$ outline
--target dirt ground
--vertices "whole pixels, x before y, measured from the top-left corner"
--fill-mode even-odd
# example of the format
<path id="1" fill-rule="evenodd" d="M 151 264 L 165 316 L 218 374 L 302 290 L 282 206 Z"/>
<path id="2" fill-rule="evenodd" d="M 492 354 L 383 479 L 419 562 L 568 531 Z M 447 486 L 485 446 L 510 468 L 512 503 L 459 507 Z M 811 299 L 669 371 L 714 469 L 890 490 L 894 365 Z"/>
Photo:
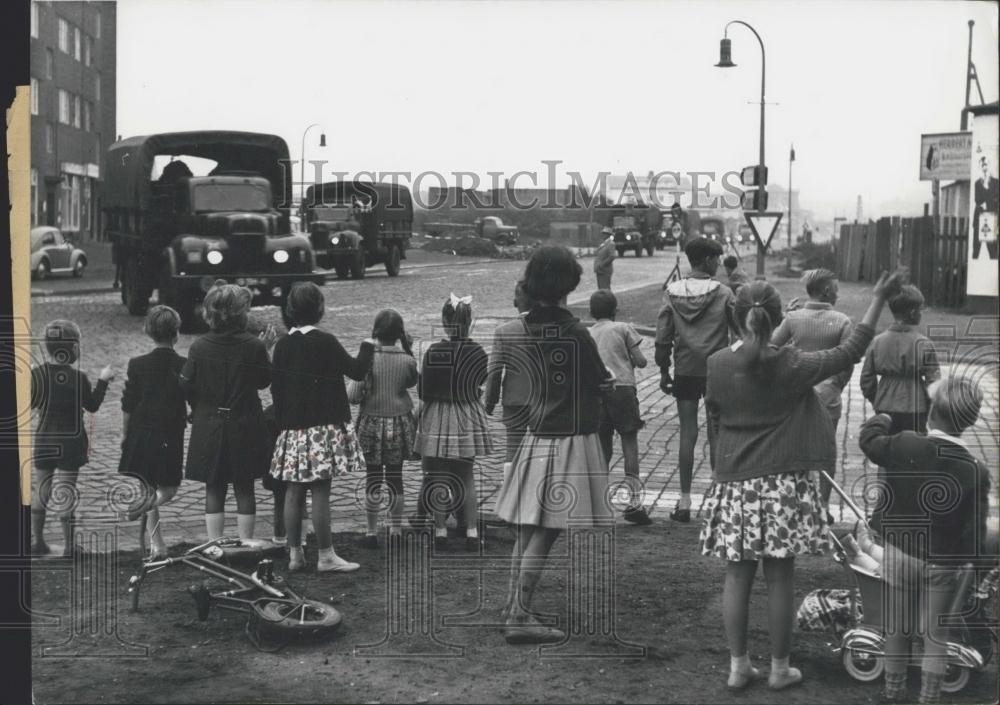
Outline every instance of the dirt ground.
<path id="1" fill-rule="evenodd" d="M 578 702 L 583 703 L 681 702 L 686 703 L 877 703 L 880 684 L 858 684 L 847 675 L 824 634 L 797 634 L 792 660 L 806 675 L 803 685 L 776 694 L 759 682 L 742 693 L 730 693 L 724 684 L 729 666 L 721 615 L 722 562 L 697 555 L 699 524 L 658 523 L 642 528 L 619 524 L 615 528 L 614 630 L 619 640 L 582 630 L 563 647 L 539 652 L 539 646 L 507 646 L 497 626 L 506 588 L 506 562 L 514 538 L 504 529 L 490 535 L 483 558 L 464 552 L 459 541 L 433 560 L 433 628 L 422 635 L 419 623 L 404 621 L 388 639 L 387 602 L 418 615 L 430 600 L 414 597 L 396 600 L 387 587 L 386 551 L 361 548 L 359 534 L 335 535 L 338 552 L 363 564 L 354 574 L 295 574 L 291 584 L 311 598 L 329 601 L 343 614 L 343 625 L 330 642 L 290 646 L 274 653 L 259 652 L 245 633 L 245 615 L 213 609 L 206 622 L 198 622 L 187 587 L 201 578 L 188 567 L 173 568 L 147 578 L 136 614 L 128 611 L 127 581 L 138 565 L 137 553 L 123 554 L 104 581 L 47 568 L 32 573 L 32 592 L 35 701 L 39 703 L 155 703 L 178 702 L 271 703 L 315 702 L 338 703 Z M 562 625 L 586 612 L 587 601 L 569 599 L 567 561 L 557 561 L 540 583 L 537 610 L 554 615 Z M 797 601 L 813 588 L 849 586 L 843 570 L 829 557 L 807 557 L 797 561 Z M 759 575 L 752 602 L 751 655 L 763 671 L 769 666 L 764 579 Z M 998 680 L 996 656 L 986 672 L 975 676 L 965 691 L 949 701 L 968 703 L 995 702 Z M 70 601 L 97 605 L 70 619 Z M 147 648 L 122 659 L 120 642 Z M 70 657 L 45 656 L 46 646 L 70 652 Z M 919 692 L 919 673 L 913 670 L 910 691 Z M 561 537 L 553 555 L 566 555 L 566 541 Z M 284 576 L 286 560 L 277 558 L 276 570 Z M 117 641 L 109 620 L 117 614 Z M 315 547 L 309 547 L 306 558 L 315 563 Z"/>

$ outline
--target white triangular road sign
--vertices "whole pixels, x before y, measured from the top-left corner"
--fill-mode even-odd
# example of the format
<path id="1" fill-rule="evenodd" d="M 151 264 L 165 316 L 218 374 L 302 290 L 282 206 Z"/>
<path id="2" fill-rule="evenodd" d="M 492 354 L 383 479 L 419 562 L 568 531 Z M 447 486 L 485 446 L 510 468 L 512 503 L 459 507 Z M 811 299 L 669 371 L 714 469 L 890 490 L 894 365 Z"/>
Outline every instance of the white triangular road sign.
<path id="1" fill-rule="evenodd" d="M 777 229 L 783 214 L 782 212 L 749 212 L 745 211 L 744 216 L 755 237 L 760 245 L 766 250 Z"/>

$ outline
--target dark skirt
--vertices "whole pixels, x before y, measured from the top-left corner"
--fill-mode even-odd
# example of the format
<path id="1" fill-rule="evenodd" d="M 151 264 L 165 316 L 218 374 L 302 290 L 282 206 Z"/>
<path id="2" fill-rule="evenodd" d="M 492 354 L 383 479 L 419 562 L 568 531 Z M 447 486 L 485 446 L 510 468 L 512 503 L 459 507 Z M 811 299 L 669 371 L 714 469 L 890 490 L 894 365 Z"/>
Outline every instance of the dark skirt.
<path id="1" fill-rule="evenodd" d="M 166 431 L 158 429 L 140 428 L 130 428 L 122 447 L 122 454 L 119 465 L 119 473 L 126 474 L 138 477 L 153 487 L 176 487 L 181 484 L 184 458 L 183 453 L 184 429 Z"/>

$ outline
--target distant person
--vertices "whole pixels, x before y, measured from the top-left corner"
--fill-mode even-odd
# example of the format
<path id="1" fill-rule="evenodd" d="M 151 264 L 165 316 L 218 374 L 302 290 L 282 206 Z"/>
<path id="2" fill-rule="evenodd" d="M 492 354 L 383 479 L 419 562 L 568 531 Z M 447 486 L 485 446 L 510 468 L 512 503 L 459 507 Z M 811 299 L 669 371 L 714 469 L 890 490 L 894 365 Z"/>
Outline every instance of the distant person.
<path id="1" fill-rule="evenodd" d="M 724 258 L 723 265 L 727 274 L 728 285 L 735 295 L 741 286 L 752 281 L 749 275 L 740 268 L 738 258 L 732 254 Z"/>
<path id="2" fill-rule="evenodd" d="M 158 180 L 159 184 L 175 184 L 184 178 L 193 176 L 193 174 L 185 162 L 181 160 L 176 160 L 168 163 L 164 168 Z"/>
<path id="3" fill-rule="evenodd" d="M 835 348 L 848 340 L 853 330 L 853 325 L 849 317 L 833 309 L 838 297 L 838 280 L 832 271 L 825 269 L 814 269 L 806 272 L 803 277 L 809 299 L 801 308 L 789 311 L 774 333 L 771 343 L 779 347 L 790 344 L 805 352 L 814 352 Z M 816 384 L 814 390 L 827 411 L 835 433 L 841 416 L 841 396 L 853 373 L 853 365 L 837 374 Z M 825 477 L 820 476 L 821 495 L 824 505 L 828 507 L 832 487 Z M 826 471 L 834 478 L 836 473 L 835 458 Z"/>
<path id="4" fill-rule="evenodd" d="M 728 345 L 730 332 L 736 330 L 734 311 L 735 299 L 729 287 L 711 278 L 716 274 L 723 250 L 720 244 L 708 238 L 698 237 L 688 242 L 684 250 L 691 266 L 691 274 L 666 286 L 666 302 L 659 312 L 655 342 L 655 360 L 661 371 L 660 390 L 675 397 L 680 421 L 679 467 L 681 496 L 670 519 L 681 522 L 690 522 L 691 490 L 695 447 L 698 436 L 698 415 L 699 401 L 705 394 L 708 357 Z M 710 454 L 715 452 L 709 425 Z M 672 355 L 675 378 L 670 374 Z"/>
<path id="5" fill-rule="evenodd" d="M 876 412 L 889 415 L 894 420 L 889 433 L 894 434 L 907 430 L 926 433 L 926 423 L 929 404 L 928 386 L 941 376 L 933 342 L 918 331 L 925 299 L 918 288 L 912 285 L 907 285 L 889 300 L 889 307 L 895 320 L 886 331 L 876 336 L 866 354 L 860 377 L 860 383 L 863 394 Z"/>
<path id="6" fill-rule="evenodd" d="M 606 463 L 611 463 L 614 432 L 618 433 L 621 439 L 624 467 L 629 493 L 629 504 L 622 517 L 628 522 L 643 525 L 651 523 L 642 501 L 642 483 L 639 477 L 638 432 L 644 425 L 640 412 L 634 369 L 646 367 L 647 361 L 640 348 L 643 339 L 630 323 L 615 321 L 618 304 L 615 295 L 609 291 L 598 290 L 590 297 L 590 312 L 595 321 L 589 330 L 597 345 L 602 361 L 615 378 L 615 388 L 603 396 L 599 435 Z"/>
<path id="7" fill-rule="evenodd" d="M 613 233 L 610 227 L 606 227 L 602 229 L 602 234 L 605 238 L 595 252 L 594 271 L 596 276 L 598 289 L 610 290 L 613 271 L 613 264 L 617 254 Z"/>

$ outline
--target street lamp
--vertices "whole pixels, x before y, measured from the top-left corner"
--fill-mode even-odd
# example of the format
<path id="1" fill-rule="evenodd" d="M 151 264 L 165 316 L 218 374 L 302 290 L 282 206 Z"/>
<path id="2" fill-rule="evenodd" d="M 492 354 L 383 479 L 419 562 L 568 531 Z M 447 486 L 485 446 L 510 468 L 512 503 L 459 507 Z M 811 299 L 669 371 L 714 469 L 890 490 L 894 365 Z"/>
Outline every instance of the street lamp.
<path id="1" fill-rule="evenodd" d="M 302 145 L 300 153 L 301 160 L 300 171 L 300 231 L 304 232 L 306 228 L 305 219 L 305 201 L 304 203 L 305 191 L 304 166 L 306 161 L 305 156 L 305 141 L 307 133 L 314 127 L 321 126 L 317 123 L 313 123 L 304 130 L 302 140 Z M 319 147 L 326 147 L 325 133 L 321 133 Z"/>
<path id="2" fill-rule="evenodd" d="M 726 24 L 724 31 L 724 37 L 720 42 L 720 60 L 715 66 L 721 68 L 731 68 L 736 66 L 731 57 L 731 41 L 728 37 L 728 29 L 730 25 L 735 24 L 743 25 L 751 31 L 757 39 L 760 45 L 762 57 L 760 112 L 759 161 L 759 179 L 763 181 L 765 172 L 765 51 L 761 37 L 753 27 L 744 21 L 736 20 Z M 757 278 L 764 278 L 764 265 L 765 249 L 758 239 Z M 758 201 L 758 212 L 762 214 L 766 210 L 762 197 Z M 763 189 L 765 184 L 760 184 L 759 188 Z"/>

